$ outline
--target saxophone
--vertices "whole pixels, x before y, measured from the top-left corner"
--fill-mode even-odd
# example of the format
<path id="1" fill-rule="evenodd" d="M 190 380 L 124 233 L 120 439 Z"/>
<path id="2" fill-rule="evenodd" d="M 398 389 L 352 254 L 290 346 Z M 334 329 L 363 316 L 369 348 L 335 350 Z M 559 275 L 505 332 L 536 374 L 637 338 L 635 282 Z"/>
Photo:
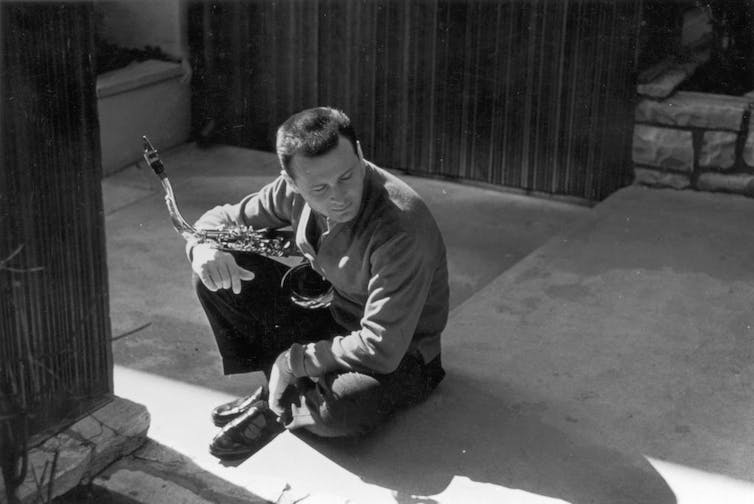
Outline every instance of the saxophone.
<path id="1" fill-rule="evenodd" d="M 248 252 L 270 257 L 290 257 L 301 256 L 294 242 L 292 233 L 268 229 L 255 230 L 248 226 L 238 225 L 227 225 L 218 229 L 197 229 L 186 221 L 179 211 L 173 190 L 157 151 L 146 136 L 143 136 L 143 156 L 147 164 L 159 178 L 165 194 L 165 200 L 173 227 L 186 240 L 201 244 L 206 243 L 219 250 L 234 252 Z M 310 309 L 315 309 L 329 306 L 333 297 L 332 285 L 314 270 L 307 260 L 292 267 L 286 272 L 281 281 L 281 288 L 288 292 L 292 302 L 299 306 Z"/>

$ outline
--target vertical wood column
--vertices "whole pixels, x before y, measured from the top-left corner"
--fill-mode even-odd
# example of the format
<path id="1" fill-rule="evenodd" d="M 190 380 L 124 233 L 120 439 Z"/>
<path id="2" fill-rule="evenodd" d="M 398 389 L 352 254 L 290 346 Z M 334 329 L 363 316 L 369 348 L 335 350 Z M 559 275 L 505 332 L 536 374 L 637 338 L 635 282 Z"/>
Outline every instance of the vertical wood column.
<path id="1" fill-rule="evenodd" d="M 93 64 L 93 13 L 90 2 L 4 2 L 0 4 L 2 71 L 2 165 L 0 172 L 0 259 L 5 261 L 0 269 L 0 390 L 6 407 L 24 413 L 34 434 L 79 415 L 112 392 L 112 370 L 103 207 L 101 189 L 100 152 Z"/>

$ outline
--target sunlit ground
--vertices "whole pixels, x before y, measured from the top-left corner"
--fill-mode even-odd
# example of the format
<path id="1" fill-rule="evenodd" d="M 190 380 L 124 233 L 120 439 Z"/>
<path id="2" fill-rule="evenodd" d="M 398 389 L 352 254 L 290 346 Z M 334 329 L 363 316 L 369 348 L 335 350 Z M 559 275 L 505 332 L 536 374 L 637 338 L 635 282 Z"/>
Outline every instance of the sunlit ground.
<path id="1" fill-rule="evenodd" d="M 357 502 L 394 503 L 396 499 L 393 490 L 365 483 L 356 475 L 326 458 L 294 435 L 285 433 L 257 454 L 237 467 L 224 466 L 208 453 L 207 446 L 216 431 L 209 418 L 209 410 L 216 405 L 233 398 L 226 394 L 115 365 L 115 394 L 145 405 L 151 414 L 150 438 L 192 458 L 198 465 L 214 474 L 249 490 L 263 498 L 275 501 L 288 484 L 293 488 L 313 492 L 321 501 L 330 503 Z M 429 496 L 411 496 L 416 503 L 471 503 L 502 502 L 514 504 L 552 504 L 566 502 L 523 491 L 486 483 L 475 482 L 463 475 L 456 475 L 441 494 Z M 267 458 L 285 459 L 291 468 L 291 475 L 271 474 L 265 470 Z M 300 488 L 296 480 L 302 473 L 308 473 L 307 480 L 313 475 L 321 475 L 322 488 Z"/>
<path id="2" fill-rule="evenodd" d="M 120 366 L 114 366 L 115 394 L 147 406 L 151 416 L 149 437 L 193 459 L 199 466 L 232 483 L 241 486 L 266 499 L 276 501 L 288 484 L 298 490 L 313 493 L 325 502 L 368 502 L 383 503 L 406 502 L 406 495 L 397 501 L 394 490 L 363 482 L 358 476 L 328 459 L 298 437 L 286 432 L 257 454 L 236 467 L 224 466 L 207 452 L 207 446 L 216 431 L 209 418 L 210 409 L 220 403 L 232 399 L 230 395 Z M 754 484 L 646 456 L 649 462 L 665 481 L 675 495 L 677 504 L 754 504 Z M 441 493 L 429 496 L 412 495 L 410 501 L 420 503 L 472 503 L 501 502 L 516 504 L 549 504 L 567 502 L 563 500 L 504 486 L 474 481 L 463 474 L 456 474 Z M 274 474 L 269 468 L 280 465 L 268 463 L 273 459 L 283 460 L 291 469 L 289 474 Z M 304 488 L 314 480 L 322 481 L 320 488 Z"/>
<path id="3" fill-rule="evenodd" d="M 216 429 L 208 419 L 211 408 L 260 382 L 254 374 L 230 378 L 222 376 L 214 341 L 189 285 L 181 240 L 170 227 L 159 189 L 132 177 L 114 184 L 129 196 L 112 207 L 107 219 L 108 252 L 114 344 L 116 394 L 147 405 L 153 416 L 151 435 L 155 440 L 192 458 L 200 467 L 274 502 L 287 484 L 324 497 L 320 502 L 431 503 L 539 502 L 676 504 L 681 503 L 754 504 L 754 462 L 748 449 L 752 441 L 751 301 L 754 291 L 749 250 L 754 246 L 754 235 L 744 233 L 751 214 L 750 200 L 696 194 L 625 189 L 597 207 L 597 219 L 574 227 L 565 239 L 545 241 L 584 214 L 435 181 L 416 181 L 447 235 L 452 289 L 458 302 L 443 340 L 449 377 L 431 399 L 359 444 L 340 445 L 286 433 L 238 467 L 224 467 L 206 451 Z M 267 173 L 247 174 L 258 153 L 226 148 L 203 151 L 186 147 L 167 160 L 188 219 L 234 192 L 245 192 Z"/>
<path id="4" fill-rule="evenodd" d="M 719 504 L 749 504 L 754 503 L 754 484 L 721 475 L 703 471 L 666 461 L 655 459 L 648 456 L 647 459 L 668 484 L 675 494 L 678 504 L 714 503 Z"/>

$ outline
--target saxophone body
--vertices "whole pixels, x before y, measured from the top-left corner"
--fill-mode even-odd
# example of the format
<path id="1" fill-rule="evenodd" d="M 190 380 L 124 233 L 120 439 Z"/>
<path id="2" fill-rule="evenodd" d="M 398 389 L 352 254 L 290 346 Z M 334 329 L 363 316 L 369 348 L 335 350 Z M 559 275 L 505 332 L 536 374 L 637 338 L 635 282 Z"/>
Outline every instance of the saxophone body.
<path id="1" fill-rule="evenodd" d="M 171 184 L 165 172 L 165 168 L 156 150 L 146 136 L 143 136 L 144 159 L 148 165 L 160 179 L 165 195 L 165 200 L 173 227 L 185 240 L 200 244 L 209 244 L 214 248 L 225 251 L 254 253 L 269 257 L 292 257 L 301 255 L 294 242 L 292 232 L 266 229 L 255 230 L 248 226 L 236 225 L 229 225 L 216 229 L 197 229 L 186 221 L 180 213 Z M 311 267 L 309 263 L 305 261 L 288 269 L 281 282 L 281 287 L 289 292 L 290 300 L 300 306 L 311 309 L 327 307 L 331 303 L 333 295 L 332 286 L 315 271 Z"/>
<path id="2" fill-rule="evenodd" d="M 212 230 L 196 230 L 191 237 L 198 243 L 208 243 L 221 250 L 229 251 L 250 252 L 270 257 L 278 257 L 301 256 L 293 243 L 292 238 L 283 232 L 264 230 L 256 231 L 246 226 L 228 226 Z"/>

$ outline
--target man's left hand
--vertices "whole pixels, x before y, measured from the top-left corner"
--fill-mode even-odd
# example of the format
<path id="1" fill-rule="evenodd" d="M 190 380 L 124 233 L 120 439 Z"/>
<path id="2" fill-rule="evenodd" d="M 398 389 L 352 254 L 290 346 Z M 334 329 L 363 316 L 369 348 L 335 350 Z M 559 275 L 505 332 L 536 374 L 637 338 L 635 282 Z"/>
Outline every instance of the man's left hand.
<path id="1" fill-rule="evenodd" d="M 296 379 L 290 366 L 289 357 L 289 349 L 278 356 L 271 369 L 269 381 L 269 399 L 268 401 L 270 409 L 285 423 L 291 420 L 283 416 L 286 410 L 281 404 L 281 400 L 285 391 L 289 385 L 294 384 Z"/>

